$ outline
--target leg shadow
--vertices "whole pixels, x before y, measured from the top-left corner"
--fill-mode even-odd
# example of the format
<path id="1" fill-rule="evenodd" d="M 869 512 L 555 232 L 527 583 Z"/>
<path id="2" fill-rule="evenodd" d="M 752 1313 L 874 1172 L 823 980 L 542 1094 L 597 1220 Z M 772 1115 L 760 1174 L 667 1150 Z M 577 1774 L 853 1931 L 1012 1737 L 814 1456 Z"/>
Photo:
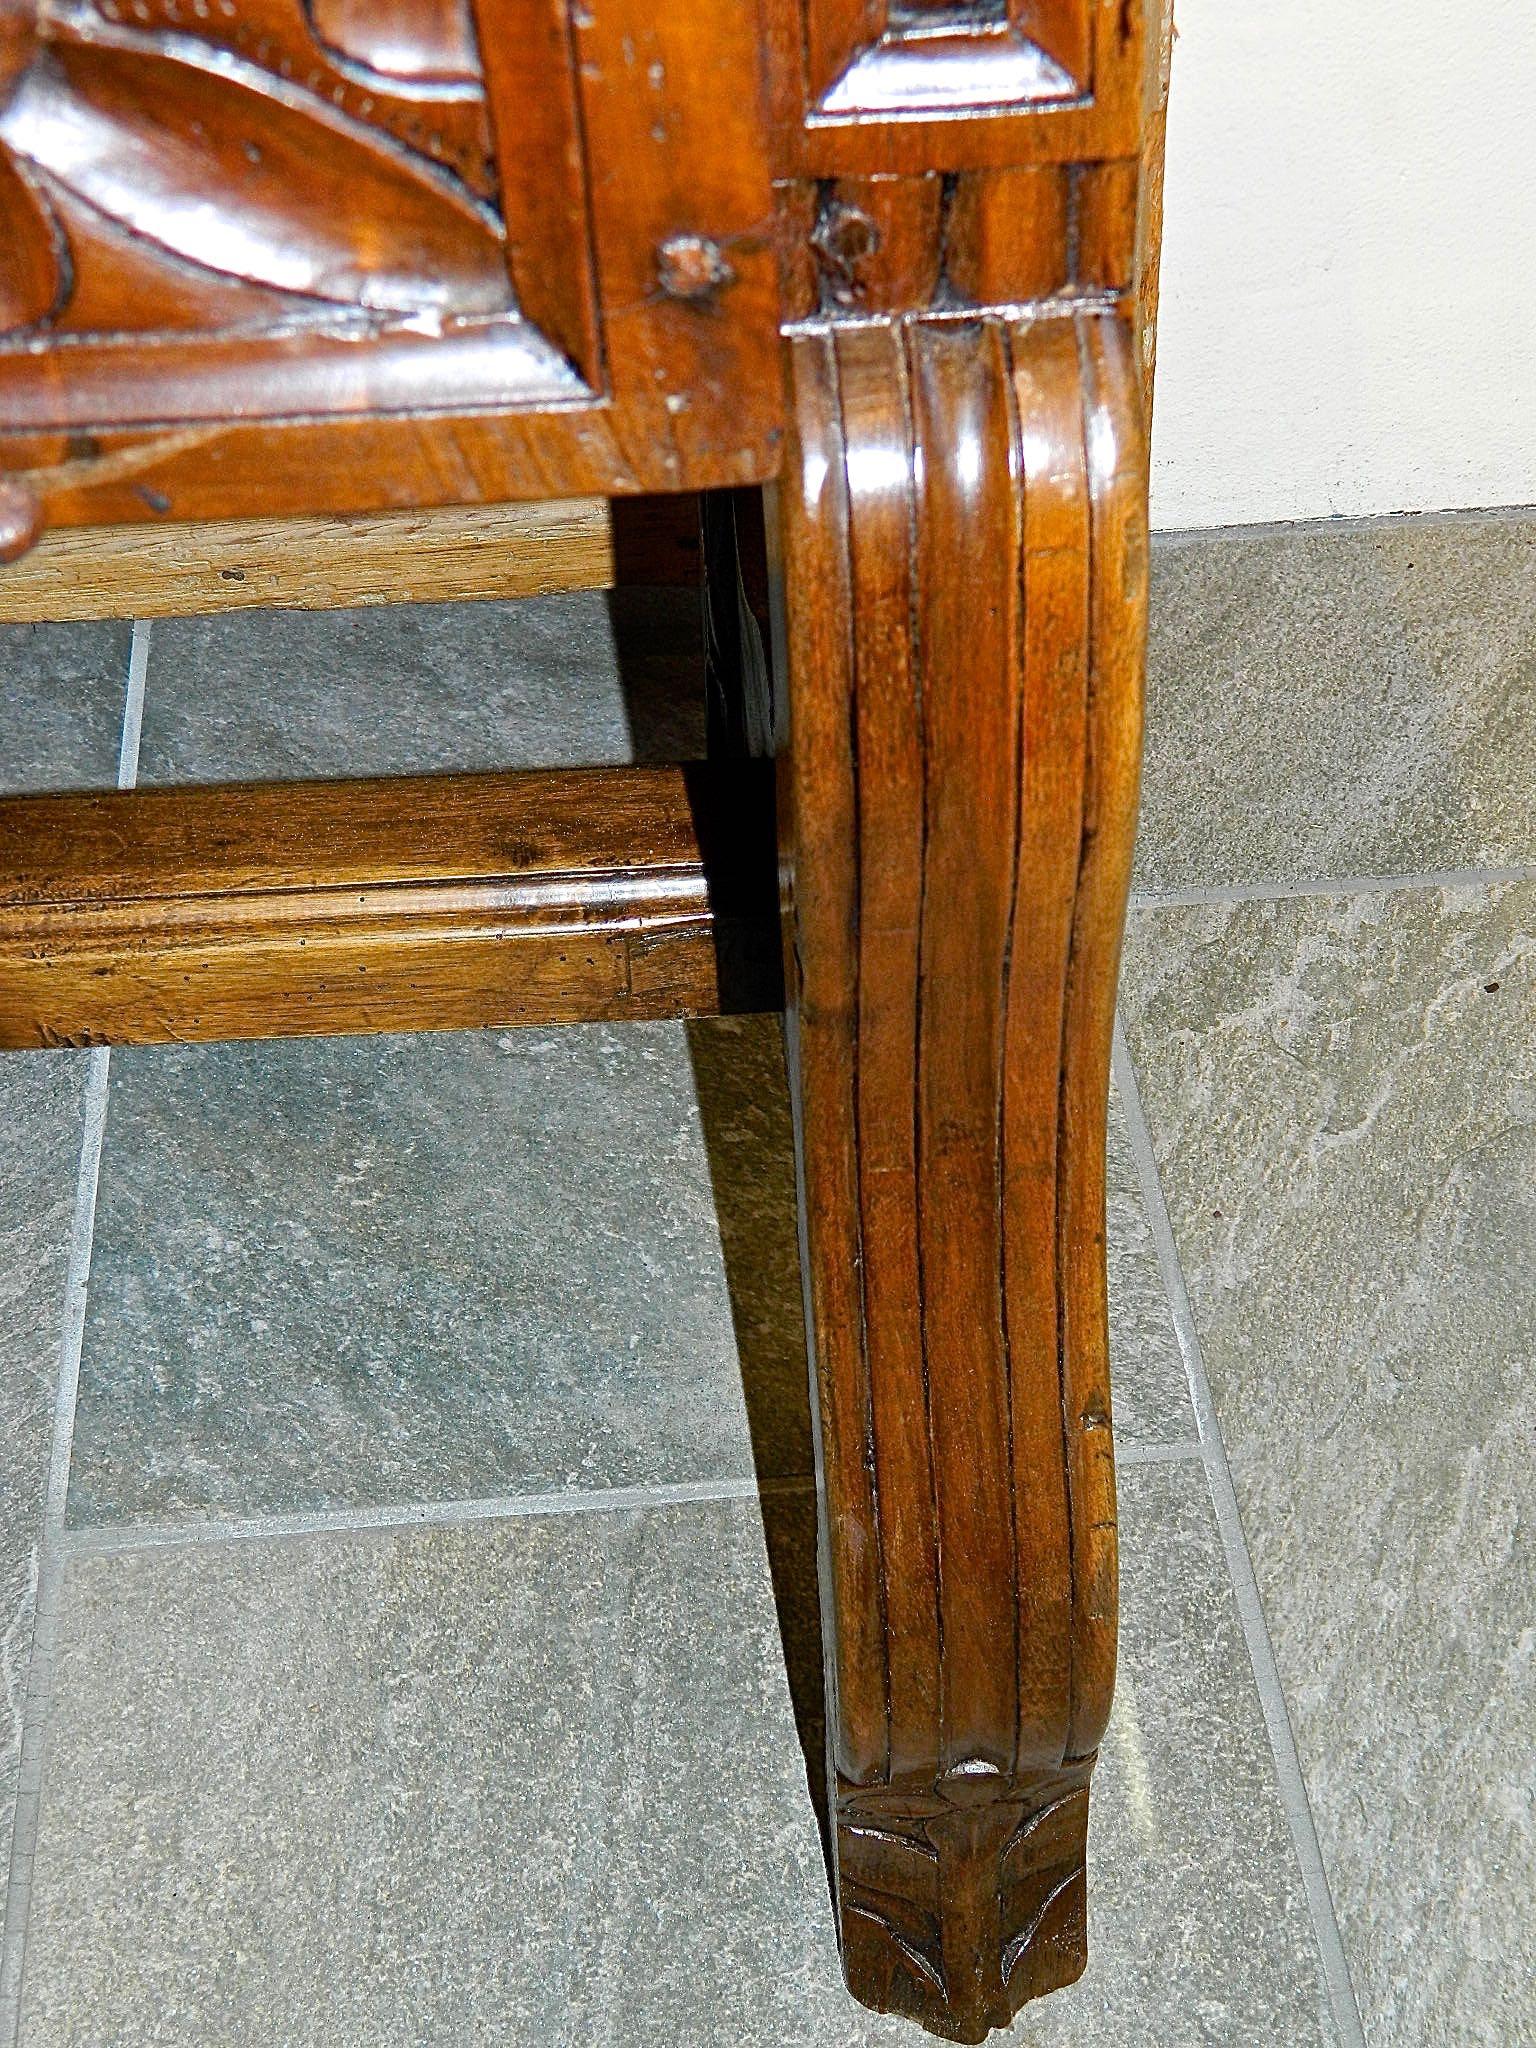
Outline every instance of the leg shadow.
<path id="1" fill-rule="evenodd" d="M 818 1579 L 813 1444 L 801 1284 L 793 1139 L 781 1017 L 773 1012 L 690 1022 L 686 1027 L 726 1271 L 782 1646 L 796 1724 L 830 1879 L 823 1657 Z M 618 587 L 609 593 L 609 611 L 636 761 L 657 763 L 701 760 L 713 735 L 717 751 L 736 756 L 753 748 L 706 713 L 708 674 L 701 586 L 702 556 L 687 544 L 686 517 L 698 518 L 696 500 L 685 515 L 678 502 L 640 501 L 616 513 Z M 766 877 L 771 901 L 775 886 L 770 791 L 764 817 Z M 760 990 L 762 962 L 751 963 Z"/>
<path id="2" fill-rule="evenodd" d="M 701 760 L 706 750 L 705 714 L 706 680 L 699 500 L 695 495 L 672 498 L 641 498 L 613 502 L 615 585 L 605 596 L 620 680 L 625 699 L 635 760 L 646 765 Z"/>
<path id="3" fill-rule="evenodd" d="M 761 1500 L 778 1623 L 797 1728 L 825 1855 L 829 1858 L 824 1679 L 818 1574 L 813 1444 L 801 1285 L 792 1126 L 780 1017 L 769 1015 L 691 1022 L 686 1027 L 713 1188 Z"/>

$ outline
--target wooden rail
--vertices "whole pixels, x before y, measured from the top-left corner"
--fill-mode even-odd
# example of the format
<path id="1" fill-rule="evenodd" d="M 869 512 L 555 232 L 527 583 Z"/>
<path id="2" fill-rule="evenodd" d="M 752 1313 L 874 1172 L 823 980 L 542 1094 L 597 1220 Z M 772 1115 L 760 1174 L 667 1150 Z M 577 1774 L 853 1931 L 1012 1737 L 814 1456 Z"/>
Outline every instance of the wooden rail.
<path id="1" fill-rule="evenodd" d="M 187 788 L 15 798 L 0 802 L 0 1048 L 159 1042 L 704 1015 L 780 1004 L 771 780 L 755 763 L 742 768 L 662 767 Z"/>
<path id="2" fill-rule="evenodd" d="M 494 597 L 513 598 L 559 591 L 610 587 L 614 580 L 612 521 L 605 500 L 452 507 L 355 516 L 177 522 L 158 526 L 61 528 L 47 533 L 20 560 L 0 565 L 0 622 L 172 616 L 269 605 L 308 609 Z"/>

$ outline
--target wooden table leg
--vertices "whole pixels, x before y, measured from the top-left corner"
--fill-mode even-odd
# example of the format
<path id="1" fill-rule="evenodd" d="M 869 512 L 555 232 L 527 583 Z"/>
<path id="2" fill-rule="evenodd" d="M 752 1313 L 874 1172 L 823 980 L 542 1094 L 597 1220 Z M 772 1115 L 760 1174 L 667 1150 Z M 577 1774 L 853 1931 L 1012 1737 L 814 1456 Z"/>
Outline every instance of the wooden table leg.
<path id="1" fill-rule="evenodd" d="M 809 1317 L 817 1373 L 822 1571 L 838 1901 L 846 1975 L 861 2000 L 969 2042 L 1084 1969 L 1087 1782 L 1110 1707 L 1115 1654 L 1116 1546 L 1104 1279 L 1104 1142 L 1112 1011 L 1137 799 L 1146 576 L 1145 479 L 1137 351 L 1121 315 L 1079 307 L 1020 321 L 998 313 L 802 328 L 788 342 L 797 433 L 779 499 L 790 734 L 784 773 L 791 1065 L 795 1075 Z"/>

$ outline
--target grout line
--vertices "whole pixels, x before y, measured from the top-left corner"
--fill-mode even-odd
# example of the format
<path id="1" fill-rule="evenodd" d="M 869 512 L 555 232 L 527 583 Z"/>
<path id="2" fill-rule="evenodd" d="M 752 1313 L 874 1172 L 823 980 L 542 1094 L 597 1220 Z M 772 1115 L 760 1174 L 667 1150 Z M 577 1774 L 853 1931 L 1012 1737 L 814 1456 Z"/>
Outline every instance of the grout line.
<path id="1" fill-rule="evenodd" d="M 72 1228 L 50 1462 L 40 1538 L 35 1618 L 23 1723 L 11 1857 L 5 1902 L 3 1948 L 0 1952 L 0 2043 L 14 2043 L 19 2035 L 23 1959 L 36 1848 L 45 1743 L 51 1700 L 60 1585 L 64 1558 L 63 1535 L 99 1171 L 107 1105 L 109 1052 L 103 1048 L 91 1052 L 85 1096 L 85 1115 Z"/>
<path id="2" fill-rule="evenodd" d="M 49 1464 L 39 1540 L 33 1632 L 24 1708 L 15 1808 L 0 1948 L 0 2045 L 19 2040 L 25 1945 L 36 1854 L 45 1751 L 51 1706 L 61 1584 L 66 1553 L 65 1522 L 98 1187 L 108 1104 L 110 1051 L 100 1047 L 90 1053 L 83 1102 L 83 1126 L 72 1221 Z M 148 622 L 136 621 L 132 630 L 121 731 L 117 783 L 120 790 L 135 786 L 151 631 Z"/>
<path id="3" fill-rule="evenodd" d="M 1364 2048 L 1363 2028 L 1277 1664 L 1240 1515 L 1235 1489 L 1123 1024 L 1116 1020 L 1112 1063 L 1186 1369 L 1204 1456 L 1207 1481 L 1271 1748 L 1281 1800 L 1288 1819 L 1319 1951 L 1327 1998 L 1342 2048 Z"/>
<path id="4" fill-rule="evenodd" d="M 140 620 L 133 623 L 119 760 L 118 787 L 126 790 L 136 785 L 144 704 L 146 679 L 152 629 L 150 621 Z"/>
<path id="5" fill-rule="evenodd" d="M 765 1480 L 745 1477 L 603 1489 L 588 1489 L 260 1514 L 162 1523 L 126 1523 L 60 1530 L 60 1544 L 67 1557 L 107 1556 L 181 1547 L 454 1526 L 493 1520 L 519 1520 L 776 1498 L 815 1491 L 812 1475 Z M 1117 1463 L 1123 1467 L 1200 1461 L 1204 1453 L 1200 1442 L 1129 1444 L 1116 1449 Z"/>
<path id="6" fill-rule="evenodd" d="M 1129 907 L 1133 910 L 1213 906 L 1349 895 L 1397 893 L 1415 890 L 1477 888 L 1536 881 L 1536 863 L 1497 868 L 1477 868 L 1382 876 L 1349 876 L 1332 879 L 1264 882 L 1131 893 Z"/>
<path id="7" fill-rule="evenodd" d="M 1205 1455 L 1200 1441 L 1180 1441 L 1169 1443 L 1155 1443 L 1116 1445 L 1114 1454 L 1116 1466 L 1122 1468 L 1198 1461 Z"/>
<path id="8" fill-rule="evenodd" d="M 746 1477 L 605 1489 L 573 1489 L 560 1492 L 266 1514 L 178 1523 L 119 1525 L 61 1532 L 63 1546 L 70 1557 L 104 1556 L 199 1545 L 427 1528 L 450 1528 L 481 1522 L 688 1506 L 809 1492 L 815 1483 L 808 1477 L 764 1482 Z"/>

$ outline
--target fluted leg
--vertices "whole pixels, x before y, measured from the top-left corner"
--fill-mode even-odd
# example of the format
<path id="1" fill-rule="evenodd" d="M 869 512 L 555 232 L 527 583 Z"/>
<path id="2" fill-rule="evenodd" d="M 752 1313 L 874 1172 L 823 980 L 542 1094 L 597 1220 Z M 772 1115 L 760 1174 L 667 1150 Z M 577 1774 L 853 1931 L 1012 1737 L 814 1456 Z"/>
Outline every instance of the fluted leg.
<path id="1" fill-rule="evenodd" d="M 797 432 L 780 497 L 790 735 L 784 772 L 790 1041 L 796 1084 L 809 1317 L 816 1367 L 830 1761 L 842 1943 L 850 1986 L 866 2002 L 971 2042 L 1085 1967 L 1084 1858 L 1089 1770 L 1109 1712 L 1115 1655 L 1116 1546 L 1104 1289 L 1104 1144 L 1111 1020 L 1136 802 L 1146 555 L 1141 403 L 1129 332 L 1116 315 L 1078 310 L 1026 320 L 916 318 L 801 332 L 789 342 Z"/>

